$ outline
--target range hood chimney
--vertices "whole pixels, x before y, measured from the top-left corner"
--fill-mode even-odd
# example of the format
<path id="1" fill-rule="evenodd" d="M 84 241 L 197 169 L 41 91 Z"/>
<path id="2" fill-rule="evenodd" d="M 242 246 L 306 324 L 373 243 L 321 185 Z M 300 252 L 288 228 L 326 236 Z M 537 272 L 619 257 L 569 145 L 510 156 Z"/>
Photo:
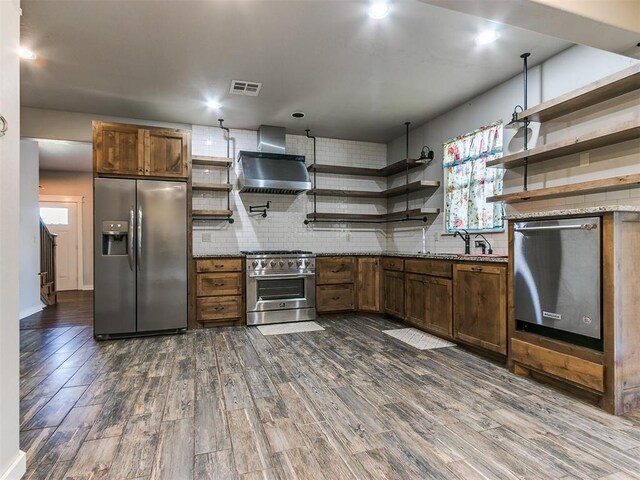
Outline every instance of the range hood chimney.
<path id="1" fill-rule="evenodd" d="M 305 162 L 305 156 L 285 154 L 285 129 L 281 127 L 269 126 L 260 126 L 258 133 L 258 151 L 240 151 L 238 156 L 241 172 L 239 178 L 240 192 L 297 195 L 312 188 Z"/>

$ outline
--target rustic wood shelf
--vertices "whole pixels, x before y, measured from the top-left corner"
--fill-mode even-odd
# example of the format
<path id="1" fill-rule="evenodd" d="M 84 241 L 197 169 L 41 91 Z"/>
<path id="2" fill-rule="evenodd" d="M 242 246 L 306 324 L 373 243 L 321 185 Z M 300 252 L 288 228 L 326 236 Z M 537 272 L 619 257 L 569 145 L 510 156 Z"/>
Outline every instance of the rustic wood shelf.
<path id="1" fill-rule="evenodd" d="M 541 200 L 568 197 L 568 196 L 592 194 L 626 189 L 635 186 L 640 186 L 640 174 L 633 174 L 631 175 L 621 176 L 560 186 L 515 193 L 504 194 L 495 196 L 487 197 L 487 202 L 494 202 L 517 203 L 529 200 Z"/>
<path id="2" fill-rule="evenodd" d="M 408 165 L 409 170 L 425 165 L 425 161 L 417 159 L 405 159 L 382 168 L 349 167 L 338 165 L 316 164 L 312 164 L 307 167 L 310 172 L 346 175 L 368 176 L 383 177 L 388 177 L 405 171 Z"/>
<path id="3" fill-rule="evenodd" d="M 369 222 L 373 223 L 380 222 L 398 220 L 402 220 L 408 217 L 413 219 L 430 215 L 436 215 L 440 213 L 440 209 L 434 208 L 417 208 L 404 211 L 381 214 L 352 214 L 330 213 L 311 213 L 306 216 L 308 220 L 316 220 L 342 222 L 356 221 L 363 222 Z"/>
<path id="4" fill-rule="evenodd" d="M 640 90 L 640 63 L 573 91 L 518 113 L 517 118 L 521 121 L 527 119 L 531 121 L 542 122 L 549 121 L 568 114 L 625 94 L 635 90 Z"/>
<path id="5" fill-rule="evenodd" d="M 525 158 L 528 158 L 529 164 L 537 163 L 546 160 L 619 143 L 640 137 L 640 119 L 631 120 L 609 127 L 603 128 L 567 139 L 544 145 L 506 156 L 487 162 L 487 167 L 514 168 L 524 165 Z"/>
<path id="6" fill-rule="evenodd" d="M 216 217 L 225 217 L 223 218 L 229 217 L 233 215 L 233 210 L 193 210 L 192 215 L 194 217 L 207 217 L 211 218 Z"/>
<path id="7" fill-rule="evenodd" d="M 215 184 L 193 183 L 192 186 L 192 190 L 199 191 L 229 191 L 232 189 L 232 185 L 228 183 L 220 184 Z"/>
<path id="8" fill-rule="evenodd" d="M 440 181 L 427 181 L 426 180 L 413 182 L 409 184 L 382 191 L 364 191 L 344 189 L 312 189 L 307 192 L 308 195 L 339 197 L 376 198 L 383 199 L 389 198 L 414 192 L 437 189 L 440 185 Z"/>
<path id="9" fill-rule="evenodd" d="M 223 157 L 201 156 L 192 156 L 192 164 L 197 165 L 213 167 L 229 167 L 233 162 L 232 158 Z"/>

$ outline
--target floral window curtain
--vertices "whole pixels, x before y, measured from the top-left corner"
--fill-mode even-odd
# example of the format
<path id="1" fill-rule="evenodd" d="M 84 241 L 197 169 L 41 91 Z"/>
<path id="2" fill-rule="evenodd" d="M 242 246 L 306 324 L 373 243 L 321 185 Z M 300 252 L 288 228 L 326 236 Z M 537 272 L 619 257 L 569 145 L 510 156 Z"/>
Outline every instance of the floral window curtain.
<path id="1" fill-rule="evenodd" d="M 446 184 L 445 213 L 445 227 L 447 232 L 453 232 L 460 229 L 475 230 L 503 229 L 503 208 L 501 203 L 486 203 L 487 196 L 502 194 L 504 170 L 496 168 L 486 168 L 486 161 L 502 157 L 503 137 L 503 122 L 498 122 L 444 143 L 443 167 L 445 171 Z"/>

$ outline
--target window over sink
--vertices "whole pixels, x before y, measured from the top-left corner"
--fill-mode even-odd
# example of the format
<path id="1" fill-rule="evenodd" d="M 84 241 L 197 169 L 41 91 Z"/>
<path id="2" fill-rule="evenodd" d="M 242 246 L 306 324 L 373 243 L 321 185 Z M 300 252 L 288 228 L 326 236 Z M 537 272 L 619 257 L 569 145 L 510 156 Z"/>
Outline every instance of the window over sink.
<path id="1" fill-rule="evenodd" d="M 503 207 L 502 203 L 488 203 L 486 197 L 502 194 L 504 169 L 486 167 L 486 161 L 502 157 L 503 143 L 503 123 L 499 121 L 453 139 L 443 144 L 443 160 L 445 191 L 445 232 L 453 233 L 462 229 L 475 232 L 489 232 L 504 230 Z"/>

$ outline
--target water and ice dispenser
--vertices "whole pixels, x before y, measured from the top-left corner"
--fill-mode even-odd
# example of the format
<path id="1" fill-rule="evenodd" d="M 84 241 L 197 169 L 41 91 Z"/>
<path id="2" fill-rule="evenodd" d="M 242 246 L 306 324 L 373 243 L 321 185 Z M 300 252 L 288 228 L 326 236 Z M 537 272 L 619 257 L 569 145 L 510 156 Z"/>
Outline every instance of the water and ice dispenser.
<path id="1" fill-rule="evenodd" d="M 129 254 L 128 250 L 129 246 L 129 222 L 125 221 L 102 221 L 102 254 L 105 256 L 125 256 Z"/>

